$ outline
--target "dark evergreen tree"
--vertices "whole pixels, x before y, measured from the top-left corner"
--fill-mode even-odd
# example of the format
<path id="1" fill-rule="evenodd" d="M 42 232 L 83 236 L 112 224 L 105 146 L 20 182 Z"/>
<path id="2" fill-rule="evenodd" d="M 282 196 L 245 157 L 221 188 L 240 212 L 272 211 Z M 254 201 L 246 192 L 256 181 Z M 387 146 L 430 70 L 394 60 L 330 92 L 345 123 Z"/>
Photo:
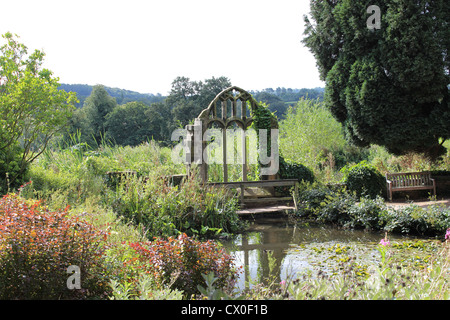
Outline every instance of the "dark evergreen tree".
<path id="1" fill-rule="evenodd" d="M 359 146 L 367 146 L 373 143 L 384 146 L 393 153 L 402 154 L 410 151 L 425 153 L 435 158 L 444 151 L 442 143 L 450 137 L 449 61 L 448 52 L 450 37 L 449 19 L 450 15 L 450 2 L 446 0 L 419 0 L 415 1 L 403 0 L 379 0 L 372 3 L 365 0 L 341 0 L 327 1 L 311 0 L 311 20 L 305 17 L 306 26 L 304 43 L 314 54 L 322 80 L 326 80 L 325 102 L 337 119 L 343 123 L 348 139 Z M 381 13 L 381 29 L 370 29 L 367 22 L 371 14 L 367 12 L 369 5 L 378 5 Z"/>

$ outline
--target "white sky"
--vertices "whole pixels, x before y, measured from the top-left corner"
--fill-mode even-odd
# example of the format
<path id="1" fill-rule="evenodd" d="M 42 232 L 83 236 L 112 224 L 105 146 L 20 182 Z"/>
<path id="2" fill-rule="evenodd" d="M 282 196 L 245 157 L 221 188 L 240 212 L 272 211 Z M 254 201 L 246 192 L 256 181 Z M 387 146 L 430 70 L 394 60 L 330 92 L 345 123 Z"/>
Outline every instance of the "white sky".
<path id="1" fill-rule="evenodd" d="M 45 67 L 53 71 L 62 83 L 77 84 L 101 84 L 146 93 L 159 93 L 166 95 L 170 90 L 172 81 L 178 76 L 185 76 L 195 80 L 224 76 L 229 78 L 233 84 L 247 90 L 261 90 L 268 87 L 305 88 L 323 87 L 324 83 L 320 81 L 314 58 L 310 52 L 301 42 L 304 29 L 303 15 L 309 13 L 309 0 L 231 0 L 225 1 L 209 0 L 130 0 L 126 1 L 80 0 L 74 1 L 58 0 L 0 0 L 0 33 L 12 32 L 20 36 L 20 41 L 28 47 L 30 54 L 35 48 L 46 52 Z"/>

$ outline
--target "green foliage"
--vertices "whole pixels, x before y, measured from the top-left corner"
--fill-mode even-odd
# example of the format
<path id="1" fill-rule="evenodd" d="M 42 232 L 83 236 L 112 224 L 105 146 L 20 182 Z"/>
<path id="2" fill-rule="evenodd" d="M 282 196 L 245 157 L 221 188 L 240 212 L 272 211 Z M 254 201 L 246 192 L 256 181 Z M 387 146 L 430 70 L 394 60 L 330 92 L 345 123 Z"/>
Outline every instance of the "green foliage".
<path id="1" fill-rule="evenodd" d="M 10 148 L 4 150 L 0 150 L 0 194 L 5 194 L 9 191 L 17 188 L 25 182 L 27 172 L 29 164 L 27 162 L 23 168 L 21 164 L 23 157 L 23 149 L 16 142 L 15 146 L 10 146 Z"/>
<path id="2" fill-rule="evenodd" d="M 210 272 L 209 274 L 201 274 L 205 282 L 205 287 L 199 284 L 197 288 L 201 295 L 209 300 L 240 300 L 244 299 L 244 296 L 235 297 L 228 294 L 221 289 L 216 287 L 218 282 L 219 278 L 215 276 L 214 272 Z"/>
<path id="3" fill-rule="evenodd" d="M 384 201 L 381 197 L 377 197 L 374 199 L 366 197 L 361 197 L 359 202 L 354 202 L 348 209 L 348 221 L 343 225 L 350 228 L 361 228 L 369 230 L 379 230 L 384 224 L 381 217 L 384 215 L 387 209 L 385 206 Z M 384 225 L 384 231 L 386 228 Z"/>
<path id="4" fill-rule="evenodd" d="M 183 127 L 191 122 L 200 114 L 203 109 L 207 108 L 209 104 L 215 97 L 218 94 L 225 89 L 231 86 L 231 83 L 229 79 L 225 77 L 221 77 L 217 78 L 213 77 L 204 81 L 194 81 L 187 77 L 177 77 L 172 83 L 172 87 L 170 93 L 165 102 L 169 107 L 172 114 L 172 128 L 177 123 Z"/>
<path id="5" fill-rule="evenodd" d="M 325 197 L 324 201 L 320 203 L 320 205 L 314 212 L 317 221 L 324 223 L 328 223 L 340 226 L 343 226 L 347 224 L 351 221 L 350 209 L 355 203 L 355 199 L 354 195 L 350 194 L 344 190 L 338 190 Z"/>
<path id="6" fill-rule="evenodd" d="M 211 241 L 202 242 L 189 238 L 186 234 L 182 234 L 176 238 L 169 238 L 166 240 L 156 239 L 149 243 L 131 243 L 130 245 L 139 255 L 138 262 L 142 271 L 154 276 L 158 283 L 162 284 L 172 283 L 171 287 L 178 290 L 183 291 L 186 297 L 199 293 L 198 286 L 205 286 L 205 280 L 203 275 L 213 273 L 216 278 L 215 285 L 221 289 L 231 289 L 237 273 L 233 272 L 233 258 L 215 243 Z"/>
<path id="7" fill-rule="evenodd" d="M 145 179 L 137 177 L 130 177 L 121 182 L 115 190 L 109 192 L 107 200 L 118 215 L 123 216 L 128 220 L 144 228 L 146 234 L 149 239 L 162 236 L 175 236 L 183 232 L 192 235 L 197 235 L 201 237 L 210 237 L 224 232 L 231 233 L 238 231 L 242 225 L 236 213 L 238 206 L 237 200 L 224 189 L 213 189 L 213 187 L 205 187 L 194 177 L 183 181 L 180 186 L 170 185 L 168 180 L 161 177 L 153 179 Z"/>
<path id="8" fill-rule="evenodd" d="M 369 30 L 366 24 L 368 3 L 364 0 L 346 0 L 342 1 L 311 1 L 311 21 L 305 17 L 306 25 L 304 43 L 314 54 L 322 80 L 326 81 L 325 103 L 339 122 L 343 123 L 348 140 L 360 146 L 367 146 L 371 143 L 385 146 L 393 154 L 403 154 L 409 151 L 426 153 L 434 158 L 446 151 L 440 144 L 440 138 L 446 139 L 450 138 L 449 125 L 450 121 L 449 96 L 449 63 L 446 52 L 449 46 L 448 16 L 450 15 L 450 7 L 448 1 L 443 0 L 427 1 L 409 1 L 388 0 L 377 3 L 381 11 L 381 30 Z"/>
<path id="9" fill-rule="evenodd" d="M 450 209 L 437 205 L 431 206 L 425 209 L 415 205 L 411 205 L 397 210 L 392 209 L 388 210 L 383 210 L 381 215 L 379 217 L 380 223 L 386 231 L 407 234 L 436 235 L 442 233 L 444 233 L 450 224 Z"/>
<path id="10" fill-rule="evenodd" d="M 337 151 L 343 149 L 346 143 L 342 131 L 342 127 L 332 116 L 329 110 L 323 107 L 322 102 L 310 100 L 302 99 L 295 106 L 288 109 L 285 119 L 280 122 L 280 149 L 283 156 L 296 162 L 301 163 L 310 168 L 317 174 L 320 170 L 321 166 L 327 159 L 328 153 Z"/>
<path id="11" fill-rule="evenodd" d="M 341 169 L 341 171 L 344 175 L 343 180 L 347 187 L 349 191 L 355 192 L 358 197 L 365 195 L 374 198 L 383 195 L 386 188 L 385 183 L 385 178 L 380 174 L 376 168 L 365 161 L 359 163 L 351 166 L 347 166 Z"/>
<path id="12" fill-rule="evenodd" d="M 445 232 L 450 224 L 450 209 L 443 206 L 435 205 L 431 205 L 425 208 L 414 205 L 407 206 L 396 209 L 387 205 L 380 196 L 373 198 L 366 196 L 358 197 L 353 193 L 348 192 L 345 188 L 341 188 L 333 190 L 327 187 L 314 184 L 304 186 L 305 190 L 301 191 L 298 199 L 299 207 L 298 215 L 304 218 L 323 223 L 331 224 L 347 228 L 377 230 L 402 234 L 412 234 L 426 236 L 435 236 Z"/>
<path id="13" fill-rule="evenodd" d="M 266 91 L 255 94 L 254 95 L 255 100 L 260 101 L 265 104 L 267 105 L 271 112 L 272 112 L 280 119 L 284 117 L 284 113 L 285 113 L 288 107 L 284 101 L 280 98 L 275 95 L 268 93 Z"/>
<path id="14" fill-rule="evenodd" d="M 0 199 L 0 298 L 5 299 L 51 299 L 82 298 L 93 297 L 100 298 L 109 293 L 108 281 L 106 271 L 103 266 L 105 247 L 106 234 L 86 222 L 74 217 L 68 217 L 68 209 L 56 212 L 51 212 L 39 202 L 33 201 L 27 201 L 14 194 L 10 194 Z M 84 290 L 69 290 L 66 285 L 68 277 L 67 268 L 72 265 L 79 266 L 81 274 L 81 286 Z"/>
<path id="15" fill-rule="evenodd" d="M 358 163 L 369 159 L 370 154 L 370 150 L 367 148 L 360 148 L 353 145 L 344 145 L 343 147 L 336 150 L 332 152 L 334 164 L 334 169 L 339 170 L 346 166 L 346 165 L 354 163 Z"/>
<path id="16" fill-rule="evenodd" d="M 2 165 L 1 171 L 9 173 L 9 180 L 12 185 L 25 174 L 28 164 L 35 160 L 45 149 L 51 138 L 66 124 L 72 113 L 76 99 L 75 94 L 66 92 L 57 88 L 59 79 L 52 76 L 52 72 L 42 67 L 45 54 L 37 49 L 30 55 L 26 46 L 18 42 L 15 36 L 7 32 L 3 37 L 7 42 L 0 49 L 0 157 L 5 161 L 11 161 L 12 165 L 6 164 Z M 21 160 L 16 156 L 22 152 Z M 21 151 L 16 150 L 20 143 Z"/>
<path id="17" fill-rule="evenodd" d="M 111 287 L 112 289 L 111 300 L 183 300 L 183 292 L 179 290 L 171 290 L 168 286 L 160 288 L 155 284 L 155 280 L 150 276 L 146 274 L 138 274 L 138 281 L 122 282 L 122 283 L 116 280 L 111 280 Z"/>
<path id="18" fill-rule="evenodd" d="M 86 137 L 83 140 L 92 146 L 100 145 L 105 134 L 106 130 L 106 118 L 108 114 L 112 112 L 117 105 L 116 100 L 110 96 L 102 85 L 98 85 L 93 88 L 91 95 L 86 100 L 82 109 L 76 112 L 82 113 L 82 119 L 87 120 L 85 131 L 81 133 Z"/>
<path id="19" fill-rule="evenodd" d="M 302 98 L 307 99 L 318 100 L 322 101 L 324 93 L 323 88 L 306 89 L 306 88 L 301 89 L 281 88 L 279 87 L 275 89 L 268 88 L 261 91 L 251 92 L 256 100 L 267 104 L 269 108 L 280 120 L 285 118 L 285 115 L 290 105 L 294 104 Z"/>
<path id="20" fill-rule="evenodd" d="M 141 102 L 147 105 L 150 105 L 154 103 L 159 103 L 166 98 L 159 93 L 157 94 L 144 94 L 128 90 L 116 88 L 113 88 L 105 86 L 105 89 L 112 98 L 115 98 L 118 104 L 125 104 L 129 102 Z M 66 91 L 76 92 L 79 103 L 75 104 L 77 108 L 81 108 L 83 106 L 84 102 L 91 94 L 94 86 L 89 85 L 85 84 L 66 84 L 62 83 L 59 88 Z"/>
<path id="21" fill-rule="evenodd" d="M 302 164 L 293 162 L 289 160 L 285 160 L 280 162 L 280 168 L 279 175 L 280 173 L 280 178 L 285 179 L 298 179 L 299 182 L 307 182 L 314 183 L 314 173 L 308 168 Z"/>
<path id="22" fill-rule="evenodd" d="M 260 142 L 260 135 L 259 137 L 260 130 L 267 130 L 267 146 L 266 151 L 268 156 L 272 154 L 272 145 L 271 129 L 278 129 L 277 119 L 274 113 L 271 112 L 266 104 L 262 103 L 259 103 L 256 109 L 252 109 L 248 104 L 247 108 L 251 109 L 251 114 L 253 121 L 251 127 L 256 131 L 258 142 L 258 149 Z M 271 164 L 262 164 L 259 160 L 259 154 L 258 157 L 257 170 L 259 175 L 261 171 L 261 166 L 268 166 Z M 280 165 L 282 161 L 282 157 L 279 157 Z"/>
<path id="23" fill-rule="evenodd" d="M 124 105 L 118 106 L 106 115 L 105 128 L 105 139 L 110 140 L 119 145 L 126 146 L 124 145 L 134 146 L 138 145 L 147 140 L 155 139 L 156 141 L 162 140 L 161 134 L 162 130 L 163 120 L 161 116 L 153 106 L 146 106 L 145 104 L 138 102 L 131 102 Z"/>

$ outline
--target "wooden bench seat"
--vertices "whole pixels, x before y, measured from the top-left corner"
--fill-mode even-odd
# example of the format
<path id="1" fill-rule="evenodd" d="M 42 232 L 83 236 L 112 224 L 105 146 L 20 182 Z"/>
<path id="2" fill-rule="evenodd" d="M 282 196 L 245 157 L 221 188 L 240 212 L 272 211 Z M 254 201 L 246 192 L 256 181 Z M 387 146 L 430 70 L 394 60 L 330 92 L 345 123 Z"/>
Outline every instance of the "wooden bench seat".
<path id="1" fill-rule="evenodd" d="M 428 172 L 410 172 L 408 173 L 387 173 L 386 176 L 388 199 L 392 201 L 392 193 L 395 192 L 405 191 L 422 190 L 432 190 L 435 197 L 436 193 L 436 184 L 435 180 L 431 178 L 431 174 Z"/>

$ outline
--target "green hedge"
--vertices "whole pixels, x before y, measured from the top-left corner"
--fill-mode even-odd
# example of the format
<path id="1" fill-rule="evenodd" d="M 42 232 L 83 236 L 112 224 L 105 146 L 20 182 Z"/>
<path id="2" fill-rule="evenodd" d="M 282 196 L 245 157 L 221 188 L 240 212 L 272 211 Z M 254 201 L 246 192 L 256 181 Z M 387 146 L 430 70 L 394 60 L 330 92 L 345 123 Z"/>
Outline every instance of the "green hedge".
<path id="1" fill-rule="evenodd" d="M 308 182 L 313 183 L 315 179 L 314 174 L 310 169 L 302 164 L 289 160 L 283 159 L 285 158 L 280 157 L 279 175 L 281 179 L 298 179 L 299 182 Z"/>
<path id="2" fill-rule="evenodd" d="M 383 195 L 386 191 L 386 183 L 385 179 L 378 171 L 375 167 L 369 164 L 365 160 L 359 163 L 351 166 L 347 166 L 341 169 L 341 171 L 343 174 L 343 183 L 345 183 L 349 191 L 355 192 L 357 197 L 361 196 L 366 195 L 371 198 Z"/>

